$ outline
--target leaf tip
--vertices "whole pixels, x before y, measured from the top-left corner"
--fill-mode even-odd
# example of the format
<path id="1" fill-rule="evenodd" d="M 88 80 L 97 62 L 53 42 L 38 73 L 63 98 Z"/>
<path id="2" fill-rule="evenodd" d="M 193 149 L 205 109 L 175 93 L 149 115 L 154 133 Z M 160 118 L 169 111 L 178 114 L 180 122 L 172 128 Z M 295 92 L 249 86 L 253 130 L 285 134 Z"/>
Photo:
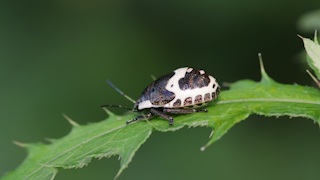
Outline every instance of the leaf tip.
<path id="1" fill-rule="evenodd" d="M 309 75 L 320 88 L 320 83 L 317 79 L 317 78 L 314 77 L 309 70 L 306 70 L 306 71 Z"/>
<path id="2" fill-rule="evenodd" d="M 152 74 L 150 75 L 153 80 L 155 81 L 157 78 Z"/>
<path id="3" fill-rule="evenodd" d="M 258 53 L 259 61 L 260 65 L 261 77 L 262 75 L 261 79 L 262 77 L 261 81 L 270 81 L 270 79 L 266 72 L 263 64 L 262 55 L 261 53 Z"/>
<path id="4" fill-rule="evenodd" d="M 56 140 L 57 139 L 48 138 L 44 138 L 45 140 L 51 143 L 55 142 Z"/>
<path id="5" fill-rule="evenodd" d="M 205 151 L 207 147 L 209 147 L 211 143 L 212 142 L 208 142 L 208 143 L 201 147 L 200 150 L 201 151 Z M 212 135 L 211 134 L 211 136 L 212 136 Z"/>
<path id="6" fill-rule="evenodd" d="M 297 36 L 303 40 L 304 40 L 304 37 L 300 36 L 302 35 L 297 34 Z"/>
<path id="7" fill-rule="evenodd" d="M 102 107 L 103 110 L 110 116 L 114 116 L 116 114 L 113 113 L 105 107 Z"/>
<path id="8" fill-rule="evenodd" d="M 20 147 L 24 147 L 23 148 L 27 147 L 27 144 L 26 143 L 22 143 L 17 141 L 12 141 L 13 143 L 14 144 Z"/>
<path id="9" fill-rule="evenodd" d="M 210 132 L 209 138 L 211 138 L 214 132 L 213 129 L 211 133 Z"/>
<path id="10" fill-rule="evenodd" d="M 63 117 L 74 127 L 79 127 L 80 125 L 74 121 L 69 117 L 65 114 L 63 113 L 62 112 Z"/>
<path id="11" fill-rule="evenodd" d="M 115 180 L 119 177 L 122 172 L 124 168 L 120 168 L 120 169 L 114 178 L 114 180 Z"/>

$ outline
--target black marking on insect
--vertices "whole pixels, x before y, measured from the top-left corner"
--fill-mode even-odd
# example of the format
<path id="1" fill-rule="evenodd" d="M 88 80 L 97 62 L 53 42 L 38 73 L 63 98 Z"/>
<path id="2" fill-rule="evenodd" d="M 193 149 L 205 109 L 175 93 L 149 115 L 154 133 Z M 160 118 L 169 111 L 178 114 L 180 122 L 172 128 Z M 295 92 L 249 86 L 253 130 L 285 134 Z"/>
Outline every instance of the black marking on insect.
<path id="1" fill-rule="evenodd" d="M 107 81 L 113 88 L 125 97 L 134 103 L 134 108 L 129 108 L 118 105 L 104 105 L 100 107 L 116 107 L 124 109 L 128 109 L 135 112 L 150 109 L 149 113 L 145 115 L 139 115 L 135 118 L 126 122 L 126 124 L 146 118 L 150 118 L 156 115 L 160 116 L 168 120 L 170 125 L 173 125 L 174 118 L 165 113 L 178 114 L 187 114 L 199 112 L 207 112 L 207 109 L 197 109 L 206 105 L 211 101 L 219 97 L 220 87 L 215 78 L 208 74 L 203 70 L 186 67 L 184 67 L 162 76 L 157 79 L 147 87 L 145 89 L 140 96 L 137 101 L 133 100 L 117 88 L 108 80 Z"/>

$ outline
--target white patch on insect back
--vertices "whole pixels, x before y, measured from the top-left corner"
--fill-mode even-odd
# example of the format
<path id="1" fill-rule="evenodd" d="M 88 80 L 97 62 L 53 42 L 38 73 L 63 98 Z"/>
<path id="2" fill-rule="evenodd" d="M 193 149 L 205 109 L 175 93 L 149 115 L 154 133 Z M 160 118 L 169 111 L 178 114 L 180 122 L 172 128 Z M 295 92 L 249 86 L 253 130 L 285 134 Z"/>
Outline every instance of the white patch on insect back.
<path id="1" fill-rule="evenodd" d="M 181 91 L 180 86 L 179 88 L 179 83 L 178 83 L 180 79 L 185 77 L 186 71 L 187 71 L 188 67 L 183 67 L 185 68 L 180 68 L 174 71 L 175 73 L 168 81 L 168 82 L 165 88 L 169 91 L 173 92 L 176 96 L 177 94 L 177 92 Z M 171 102 L 175 101 L 174 102 L 178 99 L 180 98 L 176 98 Z M 182 100 L 180 101 L 184 102 L 184 98 L 183 101 Z M 188 69 L 191 69 L 192 72 L 192 68 L 190 68 Z"/>
<path id="2" fill-rule="evenodd" d="M 186 99 L 190 97 L 192 98 L 192 104 L 196 103 L 195 102 L 196 96 L 201 95 L 202 95 L 202 102 L 205 102 L 204 99 L 205 94 L 210 93 L 210 102 L 212 99 L 212 93 L 216 91 L 219 85 L 213 77 L 209 75 L 210 82 L 207 87 L 197 88 L 193 89 L 181 90 L 179 86 L 179 81 L 180 79 L 185 77 L 186 72 L 191 68 L 186 67 L 184 68 L 180 68 L 174 71 L 176 73 L 169 80 L 166 86 L 167 90 L 172 92 L 175 94 L 175 98 L 170 102 L 162 106 L 162 107 L 173 108 L 174 108 L 173 103 L 180 98 L 181 102 L 185 102 Z M 215 88 L 212 88 L 214 84 L 215 84 Z M 181 104 L 182 108 L 185 105 Z M 152 106 L 155 107 L 159 107 L 161 106 Z"/>
<path id="3" fill-rule="evenodd" d="M 189 73 L 193 71 L 193 68 L 189 68 L 185 71 Z M 180 69 L 181 69 L 181 68 L 180 67 Z M 178 69 L 177 68 L 177 70 L 178 70 Z"/>
<path id="4" fill-rule="evenodd" d="M 165 88 L 169 91 L 173 92 L 175 94 L 175 98 L 173 100 L 166 104 L 162 105 L 153 105 L 150 100 L 148 100 L 144 101 L 139 104 L 138 109 L 140 110 L 153 107 L 157 107 L 176 108 L 182 107 L 187 108 L 198 108 L 204 106 L 206 106 L 209 101 L 213 100 L 212 97 L 212 93 L 215 93 L 217 89 L 219 86 L 217 82 L 216 83 L 216 79 L 209 75 L 208 76 L 210 80 L 210 82 L 207 87 L 197 88 L 193 89 L 181 90 L 179 85 L 179 81 L 182 77 L 183 79 L 188 71 L 189 74 L 193 69 L 194 68 L 183 67 L 185 68 L 181 68 L 174 70 L 175 74 L 169 79 Z M 190 107 L 185 107 L 183 103 L 189 97 L 193 98 L 192 99 L 192 104 L 190 104 Z M 202 95 L 202 99 L 200 104 L 195 104 L 195 100 L 197 95 Z M 180 106 L 173 106 L 173 105 L 179 98 L 181 103 Z M 210 95 L 210 99 L 206 101 L 204 100 L 205 96 L 208 92 Z M 200 74 L 205 74 L 205 70 L 200 70 Z M 214 84 L 215 84 L 215 88 L 212 88 Z"/>
<path id="5" fill-rule="evenodd" d="M 146 100 L 146 101 L 141 102 L 138 107 L 139 110 L 143 110 L 142 109 L 154 107 L 154 104 L 153 106 L 150 100 Z"/>

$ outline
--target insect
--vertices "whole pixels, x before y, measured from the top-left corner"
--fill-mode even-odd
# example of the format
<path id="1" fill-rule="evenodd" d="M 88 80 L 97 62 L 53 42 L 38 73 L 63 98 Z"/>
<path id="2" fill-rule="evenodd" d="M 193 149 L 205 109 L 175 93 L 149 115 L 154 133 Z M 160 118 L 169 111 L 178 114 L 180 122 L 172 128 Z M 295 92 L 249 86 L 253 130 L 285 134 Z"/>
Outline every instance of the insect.
<path id="1" fill-rule="evenodd" d="M 201 112 L 207 112 L 207 109 L 200 109 L 219 96 L 220 87 L 215 78 L 207 74 L 204 70 L 194 69 L 196 68 L 183 67 L 160 77 L 146 87 L 136 102 L 133 100 L 117 88 L 108 80 L 107 81 L 112 87 L 125 97 L 134 103 L 134 108 L 129 108 L 118 105 L 104 105 L 100 107 L 116 107 L 124 109 L 128 109 L 135 112 L 150 109 L 149 113 L 145 115 L 138 115 L 136 118 L 126 121 L 126 125 L 135 121 L 147 118 L 150 118 L 157 115 L 169 120 L 169 125 L 173 126 L 174 118 L 166 113 L 175 114 L 187 114 Z"/>

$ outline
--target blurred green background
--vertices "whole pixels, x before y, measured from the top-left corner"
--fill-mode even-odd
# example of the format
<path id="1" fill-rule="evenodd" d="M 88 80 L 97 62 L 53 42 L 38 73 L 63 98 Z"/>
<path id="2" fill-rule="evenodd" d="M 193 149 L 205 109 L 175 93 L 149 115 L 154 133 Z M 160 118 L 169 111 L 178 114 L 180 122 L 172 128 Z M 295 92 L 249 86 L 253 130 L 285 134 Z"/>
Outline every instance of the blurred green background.
<path id="1" fill-rule="evenodd" d="M 71 127 L 60 113 L 64 113 L 80 124 L 101 121 L 107 117 L 105 112 L 98 107 L 104 104 L 117 104 L 132 106 L 130 102 L 122 97 L 105 82 L 107 78 L 134 99 L 138 98 L 143 89 L 152 81 L 151 74 L 157 77 L 180 67 L 186 66 L 202 68 L 217 78 L 220 84 L 245 79 L 261 80 L 257 55 L 261 51 L 268 74 L 278 82 L 291 84 L 312 85 L 312 79 L 305 73 L 306 65 L 299 56 L 304 46 L 297 34 L 312 38 L 315 27 L 307 23 L 299 23 L 299 18 L 306 13 L 316 10 L 320 4 L 319 0 L 282 0 L 261 1 L 245 0 L 211 1 L 201 0 L 192 2 L 182 1 L 104 1 L 100 0 L 86 1 L 67 0 L 47 1 L 0 1 L 0 124 L 0 176 L 16 168 L 27 155 L 26 150 L 13 144 L 13 140 L 26 143 L 31 142 L 46 142 L 44 138 L 61 138 L 69 132 Z M 277 118 L 267 118 L 254 115 L 234 127 L 220 140 L 201 153 L 200 147 L 206 143 L 211 130 L 203 127 L 187 129 L 166 133 L 154 132 L 145 144 L 141 146 L 129 166 L 118 179 L 191 179 L 320 179 L 320 139 L 319 126 L 308 119 L 283 117 Z M 95 159 L 86 167 L 81 169 L 63 170 L 56 175 L 56 180 L 73 179 L 113 179 L 119 168 L 118 156 L 99 160 Z M 124 110 L 112 109 L 114 113 L 122 114 Z"/>

